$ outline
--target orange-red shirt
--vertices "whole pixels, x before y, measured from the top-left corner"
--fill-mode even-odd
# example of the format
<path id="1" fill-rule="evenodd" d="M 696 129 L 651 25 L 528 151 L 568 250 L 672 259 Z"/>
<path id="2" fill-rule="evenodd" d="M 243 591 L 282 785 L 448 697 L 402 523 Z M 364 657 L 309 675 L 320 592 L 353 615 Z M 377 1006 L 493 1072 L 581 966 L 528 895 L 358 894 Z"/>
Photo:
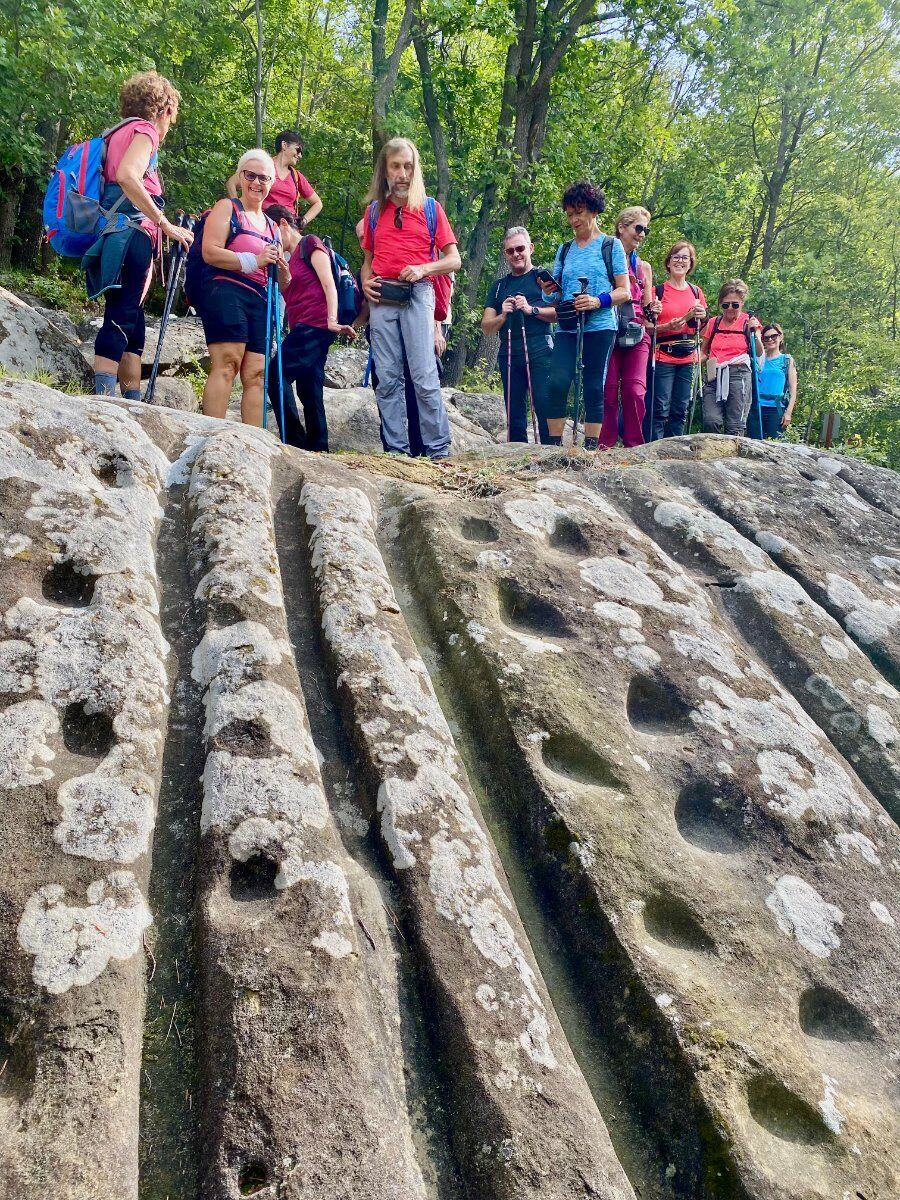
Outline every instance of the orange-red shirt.
<path id="1" fill-rule="evenodd" d="M 696 288 L 699 294 L 695 297 L 693 289 L 689 286 L 683 289 L 677 289 L 668 280 L 663 284 L 662 307 L 656 323 L 661 325 L 685 315 L 698 300 L 705 306 L 707 301 L 701 288 Z M 683 329 L 668 331 L 664 334 L 658 334 L 657 349 L 657 361 L 679 365 L 696 361 L 696 354 L 677 357 L 666 352 L 665 348 L 666 340 L 694 340 L 694 331 L 687 327 Z"/>
<path id="2" fill-rule="evenodd" d="M 402 213 L 400 229 L 395 226 L 396 205 L 389 198 L 381 207 L 374 235 L 370 225 L 368 208 L 364 215 L 363 248 L 373 252 L 373 275 L 395 280 L 405 266 L 426 264 L 432 260 L 430 235 L 424 209 L 412 210 L 405 206 L 398 210 Z M 457 243 L 457 239 L 440 204 L 436 202 L 436 222 L 435 245 L 436 257 L 446 246 Z"/>
<path id="3" fill-rule="evenodd" d="M 747 313 L 740 312 L 734 324 L 730 326 L 725 325 L 724 321 L 720 321 L 718 331 L 712 341 L 709 352 L 711 358 L 718 362 L 726 362 L 748 352 L 748 343 L 745 331 L 749 319 Z M 704 340 L 711 337 L 716 321 L 720 318 L 714 318 L 707 322 L 702 335 Z"/>

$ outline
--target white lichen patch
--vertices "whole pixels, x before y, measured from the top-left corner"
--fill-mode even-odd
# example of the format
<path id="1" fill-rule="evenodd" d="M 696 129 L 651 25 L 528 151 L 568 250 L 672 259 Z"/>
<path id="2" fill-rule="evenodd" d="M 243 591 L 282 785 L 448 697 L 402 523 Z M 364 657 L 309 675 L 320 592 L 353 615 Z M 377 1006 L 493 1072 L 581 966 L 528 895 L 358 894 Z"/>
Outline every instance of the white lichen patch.
<path id="1" fill-rule="evenodd" d="M 568 481 L 551 477 L 539 481 L 536 485 L 536 490 L 569 498 L 590 506 L 615 522 L 620 522 L 621 518 L 613 506 L 604 498 L 597 493 Z"/>
<path id="2" fill-rule="evenodd" d="M 43 764 L 53 761 L 55 754 L 46 743 L 47 738 L 58 732 L 59 724 L 54 707 L 42 701 L 26 700 L 9 706 L 0 712 L 0 791 L 30 786 L 52 778 L 53 770 Z"/>
<path id="3" fill-rule="evenodd" d="M 35 983 L 55 995 L 92 982 L 101 974 L 111 960 L 125 961 L 138 951 L 144 931 L 153 920 L 132 872 L 118 871 L 88 885 L 86 907 L 66 904 L 64 888 L 58 884 L 43 886 L 28 899 L 18 926 L 18 940 L 23 950 L 35 958 L 32 974 Z"/>
<path id="4" fill-rule="evenodd" d="M 758 530 L 755 534 L 755 541 L 769 555 L 775 557 L 787 552 L 799 557 L 799 551 L 790 541 L 770 530 Z"/>
<path id="5" fill-rule="evenodd" d="M 871 900 L 869 906 L 870 910 L 879 922 L 890 927 L 895 927 L 895 921 L 889 910 L 885 904 L 876 900 Z"/>
<path id="6" fill-rule="evenodd" d="M 866 710 L 866 721 L 870 736 L 884 748 L 895 746 L 900 738 L 897 728 L 891 715 L 882 707 L 871 703 Z"/>
<path id="7" fill-rule="evenodd" d="M 722 681 L 709 676 L 698 678 L 700 689 L 711 694 L 691 716 L 697 724 L 714 729 L 724 737 L 735 734 L 746 744 L 758 747 L 756 759 L 763 791 L 771 797 L 770 807 L 798 820 L 809 810 L 827 825 L 838 821 L 863 822 L 870 818 L 870 810 L 860 797 L 847 772 L 830 751 L 830 747 L 819 729 L 793 699 L 783 692 L 774 691 L 768 700 L 742 696 Z"/>
<path id="8" fill-rule="evenodd" d="M 271 458 L 274 450 L 237 426 L 209 438 L 197 456 L 191 475 L 189 494 L 196 518 L 191 529 L 203 542 L 208 570 L 197 586 L 197 599 L 221 602 L 234 602 L 249 594 L 268 606 L 279 608 L 283 601 L 271 509 Z"/>
<path id="9" fill-rule="evenodd" d="M 707 637 L 701 637 L 694 634 L 687 634 L 677 630 L 669 630 L 669 636 L 678 653 L 693 662 L 701 662 L 721 674 L 733 678 L 740 678 L 744 673 L 737 661 L 733 647 L 723 640 L 711 640 Z"/>
<path id="10" fill-rule="evenodd" d="M 827 590 L 829 598 L 843 613 L 843 623 L 850 634 L 865 645 L 884 643 L 895 633 L 900 622 L 900 604 L 867 596 L 857 584 L 835 573 L 827 573 Z"/>
<path id="11" fill-rule="evenodd" d="M 849 643 L 845 640 L 841 640 L 826 634 L 821 636 L 820 643 L 826 654 L 831 658 L 838 661 L 848 661 L 850 655 L 852 643 Z"/>
<path id="12" fill-rule="evenodd" d="M 507 517 L 516 527 L 533 537 L 545 539 L 554 532 L 559 521 L 569 517 L 568 510 L 555 503 L 546 495 L 529 496 L 507 501 L 504 505 L 504 511 Z"/>
<path id="13" fill-rule="evenodd" d="M 588 558 L 578 564 L 582 579 L 593 588 L 612 601 L 621 605 L 634 604 L 654 607 L 662 604 L 666 598 L 663 590 L 647 573 L 620 558 L 609 556 L 598 558 Z"/>
<path id="14" fill-rule="evenodd" d="M 116 747 L 96 773 L 67 780 L 59 789 L 58 798 L 63 816 L 54 831 L 54 839 L 66 853 L 101 861 L 132 863 L 148 850 L 154 819 L 153 779 L 144 773 L 124 771 L 115 760 L 121 757 Z"/>
<path id="15" fill-rule="evenodd" d="M 481 552 L 477 555 L 476 562 L 477 567 L 482 570 L 499 571 L 509 569 L 512 565 L 512 559 L 506 552 L 486 550 Z"/>
<path id="16" fill-rule="evenodd" d="M 766 900 L 766 905 L 774 915 L 779 928 L 784 933 L 795 938 L 800 946 L 816 957 L 827 958 L 841 945 L 834 927 L 843 923 L 844 915 L 838 907 L 828 902 L 809 884 L 797 876 L 785 875 L 777 880 L 774 890 Z"/>
<path id="17" fill-rule="evenodd" d="M 224 688 L 235 689 L 252 678 L 265 667 L 278 666 L 290 653 L 290 647 L 286 639 L 277 636 L 259 622 L 242 621 L 217 629 L 208 629 L 192 655 L 192 678 L 205 688 L 217 677 Z"/>
<path id="18" fill-rule="evenodd" d="M 689 542 L 694 541 L 704 544 L 710 544 L 719 549 L 738 556 L 748 565 L 755 568 L 766 569 L 766 559 L 761 550 L 726 522 L 712 513 L 694 504 L 689 505 L 675 501 L 664 501 L 657 504 L 654 510 L 654 521 L 663 527 L 676 530 Z"/>
<path id="19" fill-rule="evenodd" d="M 875 844 L 867 837 L 858 831 L 850 833 L 841 833 L 836 835 L 835 842 L 842 855 L 847 857 L 854 853 L 858 854 L 864 861 L 874 866 L 880 866 L 880 860 L 877 854 Z"/>
<path id="20" fill-rule="evenodd" d="M 839 1110 L 836 1103 L 836 1081 L 826 1074 L 822 1074 L 822 1078 L 824 1086 L 824 1095 L 818 1106 L 825 1124 L 828 1129 L 835 1134 L 839 1135 L 846 1118 Z"/>
<path id="21" fill-rule="evenodd" d="M 783 572 L 776 570 L 752 571 L 739 578 L 736 585 L 737 592 L 752 593 L 764 608 L 773 609 L 793 618 L 802 617 L 808 619 L 811 611 L 815 610 L 815 606 L 800 584 Z"/>

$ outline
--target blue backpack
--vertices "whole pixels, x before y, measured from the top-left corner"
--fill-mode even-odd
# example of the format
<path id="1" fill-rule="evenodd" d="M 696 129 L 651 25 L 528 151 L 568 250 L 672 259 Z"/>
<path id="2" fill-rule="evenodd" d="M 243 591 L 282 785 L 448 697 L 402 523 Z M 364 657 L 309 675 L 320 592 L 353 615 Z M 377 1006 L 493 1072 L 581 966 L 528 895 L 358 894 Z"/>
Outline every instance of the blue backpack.
<path id="1" fill-rule="evenodd" d="M 117 211 L 127 201 L 123 192 L 108 210 L 102 207 L 102 197 L 106 184 L 103 171 L 109 137 L 119 129 L 137 119 L 132 117 L 120 122 L 100 135 L 68 147 L 59 159 L 46 191 L 43 204 L 43 220 L 48 244 L 62 257 L 81 258 L 112 221 L 117 228 L 124 227 L 134 217 Z M 157 157 L 155 153 L 147 169 L 148 173 L 156 168 Z"/>
<path id="2" fill-rule="evenodd" d="M 340 324 L 350 325 L 360 313 L 362 301 L 361 291 L 346 259 L 334 250 L 330 237 L 326 236 L 321 239 L 329 256 L 333 278 L 335 283 L 338 303 L 337 318 Z M 300 254 L 306 262 L 310 262 L 306 238 L 304 237 L 300 247 Z"/>
<path id="3" fill-rule="evenodd" d="M 435 292 L 435 320 L 440 321 L 447 320 L 453 285 L 449 276 L 438 275 L 431 278 L 431 282 Z M 430 248 L 430 259 L 435 260 L 438 256 L 436 248 L 437 224 L 437 203 L 433 196 L 425 196 L 424 213 L 431 243 Z M 380 214 L 379 204 L 373 200 L 368 206 L 368 220 L 374 247 L 376 229 Z"/>

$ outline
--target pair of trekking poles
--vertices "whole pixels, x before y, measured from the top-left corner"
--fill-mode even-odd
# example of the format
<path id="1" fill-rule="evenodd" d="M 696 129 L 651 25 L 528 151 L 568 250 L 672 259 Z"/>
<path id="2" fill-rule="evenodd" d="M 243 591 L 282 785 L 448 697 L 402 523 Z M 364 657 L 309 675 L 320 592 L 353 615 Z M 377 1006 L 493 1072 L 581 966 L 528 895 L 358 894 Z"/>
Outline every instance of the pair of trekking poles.
<path id="1" fill-rule="evenodd" d="M 154 396 L 164 338 L 179 288 L 182 286 L 187 259 L 187 249 L 178 241 L 171 255 L 163 308 L 152 367 L 143 399 L 145 403 L 152 404 Z M 186 212 L 178 211 L 174 224 L 179 227 L 191 231 L 195 223 L 195 218 Z"/>
<path id="2" fill-rule="evenodd" d="M 520 325 L 526 373 L 527 390 L 530 404 L 533 432 L 536 445 L 542 445 L 539 430 L 536 413 L 524 314 L 520 314 Z M 505 393 L 505 400 L 507 424 L 507 443 L 511 442 L 511 401 L 512 379 L 512 327 L 508 328 L 507 346 L 507 369 Z"/>

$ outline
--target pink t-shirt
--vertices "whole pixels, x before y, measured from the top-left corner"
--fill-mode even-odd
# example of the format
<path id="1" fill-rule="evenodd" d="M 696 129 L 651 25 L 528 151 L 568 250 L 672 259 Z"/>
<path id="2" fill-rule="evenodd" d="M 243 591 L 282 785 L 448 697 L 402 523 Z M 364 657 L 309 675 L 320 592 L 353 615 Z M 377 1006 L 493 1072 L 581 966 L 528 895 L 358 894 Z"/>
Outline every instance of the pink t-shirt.
<path id="1" fill-rule="evenodd" d="M 397 207 L 389 198 L 381 207 L 373 238 L 368 208 L 364 215 L 364 227 L 363 248 L 374 252 L 372 268 L 374 275 L 395 280 L 405 266 L 425 264 L 431 260 L 431 240 L 424 208 L 416 211 L 403 206 L 400 229 L 394 224 Z M 435 253 L 436 257 L 447 245 L 456 244 L 457 240 L 441 205 L 436 203 Z"/>
<path id="2" fill-rule="evenodd" d="M 266 245 L 280 240 L 279 233 L 273 222 L 267 219 L 264 231 L 257 228 L 252 222 L 248 213 L 235 205 L 237 222 L 241 230 L 233 239 L 227 242 L 227 249 L 236 253 L 249 252 L 257 256 Z M 265 270 L 258 267 L 254 272 L 245 274 L 238 270 L 234 271 L 217 268 L 213 279 L 244 285 L 261 294 L 265 293 L 267 282 Z"/>
<path id="3" fill-rule="evenodd" d="M 706 300 L 703 291 L 698 287 L 697 297 L 690 286 L 683 289 L 675 288 L 669 280 L 663 284 L 662 308 L 657 320 L 658 325 L 684 316 L 698 300 L 705 306 Z M 665 351 L 665 340 L 694 340 L 694 330 L 685 329 L 668 331 L 664 334 L 658 334 L 657 351 L 657 361 L 679 365 L 696 361 L 696 353 L 687 356 L 677 357 Z"/>
<path id="4" fill-rule="evenodd" d="M 305 176 L 294 168 L 288 170 L 284 177 L 278 176 L 278 168 L 276 164 L 276 177 L 268 194 L 263 203 L 264 210 L 275 204 L 283 205 L 294 212 L 298 196 L 308 200 L 316 193 Z"/>
<path id="5" fill-rule="evenodd" d="M 306 234 L 292 254 L 289 263 L 290 283 L 284 294 L 288 319 L 291 329 L 300 324 L 327 330 L 327 302 L 324 290 L 313 265 L 306 259 L 312 257 L 314 251 L 328 252 L 323 243 L 316 235 Z"/>
<path id="6" fill-rule="evenodd" d="M 162 182 L 157 169 L 157 160 L 159 145 L 159 133 L 153 124 L 145 120 L 136 118 L 112 133 L 108 139 L 103 171 L 106 182 L 114 183 L 122 160 L 135 135 L 142 134 L 150 138 L 152 146 L 150 165 L 143 179 L 144 186 L 151 196 L 162 196 L 163 192 Z M 148 218 L 142 218 L 141 227 L 148 233 L 155 245 L 159 235 L 158 226 Z"/>

